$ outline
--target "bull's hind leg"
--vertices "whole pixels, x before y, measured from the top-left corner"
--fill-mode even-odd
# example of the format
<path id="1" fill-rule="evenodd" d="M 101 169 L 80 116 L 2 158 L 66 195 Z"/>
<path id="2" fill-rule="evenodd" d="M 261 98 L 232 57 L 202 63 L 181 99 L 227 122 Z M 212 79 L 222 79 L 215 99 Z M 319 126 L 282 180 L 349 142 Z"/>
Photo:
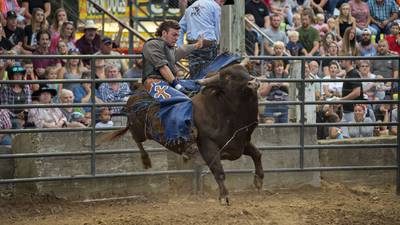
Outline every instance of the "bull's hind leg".
<path id="1" fill-rule="evenodd" d="M 151 161 L 149 156 L 148 154 L 144 149 L 143 144 L 142 146 L 142 142 L 139 142 L 135 140 L 136 143 L 139 148 L 141 156 L 141 159 L 144 169 L 148 169 L 152 167 Z"/>
<path id="2" fill-rule="evenodd" d="M 258 190 L 261 190 L 263 185 L 263 182 L 264 174 L 261 159 L 262 154 L 260 152 L 252 143 L 249 143 L 245 148 L 243 154 L 247 155 L 251 157 L 254 163 L 255 169 L 254 184 Z"/>
<path id="3" fill-rule="evenodd" d="M 202 140 L 204 141 L 200 141 L 199 148 L 201 154 L 206 163 L 214 176 L 215 179 L 219 187 L 219 199 L 221 203 L 225 205 L 229 205 L 229 194 L 227 188 L 226 188 L 224 183 L 225 179 L 225 175 L 221 162 L 220 154 L 219 151 L 218 146 L 211 141 L 207 140 L 206 141 Z"/>

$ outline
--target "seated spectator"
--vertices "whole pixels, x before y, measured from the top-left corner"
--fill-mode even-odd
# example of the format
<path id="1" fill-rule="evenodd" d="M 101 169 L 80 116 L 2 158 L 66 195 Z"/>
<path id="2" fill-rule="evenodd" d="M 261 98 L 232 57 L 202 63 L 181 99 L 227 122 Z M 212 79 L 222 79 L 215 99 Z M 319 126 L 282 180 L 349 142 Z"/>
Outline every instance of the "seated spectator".
<path id="1" fill-rule="evenodd" d="M 97 29 L 97 27 L 94 22 L 93 20 L 88 20 L 84 28 L 84 35 L 76 42 L 76 46 L 80 51 L 81 54 L 86 55 L 90 55 L 95 53 L 99 51 L 100 47 L 101 38 L 99 34 L 96 33 Z M 85 66 L 90 65 L 90 60 L 83 60 Z"/>
<path id="2" fill-rule="evenodd" d="M 143 59 L 141 58 L 135 58 L 137 59 L 133 59 L 134 65 L 134 66 L 127 71 L 124 75 L 123 78 L 140 78 L 142 77 L 143 67 Z M 97 63 L 96 64 L 97 66 Z"/>
<path id="3" fill-rule="evenodd" d="M 12 127 L 12 123 L 10 118 L 11 116 L 11 112 L 7 109 L 0 109 L 0 129 L 11 129 Z M 0 146 L 5 146 L 3 145 L 10 146 L 11 144 L 11 138 L 9 134 L 0 134 Z"/>
<path id="4" fill-rule="evenodd" d="M 371 27 L 377 31 L 376 41 L 377 43 L 381 39 L 381 34 L 389 34 L 391 25 L 392 22 L 398 18 L 398 9 L 397 5 L 394 1 L 384 0 L 368 0 L 368 4 L 370 11 L 370 23 Z"/>
<path id="5" fill-rule="evenodd" d="M 3 54 L 3 51 L 6 50 L 10 50 L 15 46 L 5 37 L 4 28 L 3 30 L 3 26 L 0 22 L 0 54 Z"/>
<path id="6" fill-rule="evenodd" d="M 333 56 L 338 56 L 339 48 L 338 44 L 335 42 L 331 42 L 329 45 L 328 52 L 324 55 L 326 56 L 330 56 L 335 57 Z M 324 59 L 321 61 L 322 73 L 325 75 L 330 74 L 329 66 L 332 61 L 335 61 L 331 59 Z M 343 72 L 339 72 L 340 73 L 336 76 L 343 77 L 345 73 Z"/>
<path id="7" fill-rule="evenodd" d="M 113 121 L 111 119 L 111 113 L 108 107 L 102 107 L 101 109 L 100 107 L 100 112 L 99 119 L 100 121 L 96 123 L 95 127 L 98 128 L 113 127 Z"/>
<path id="8" fill-rule="evenodd" d="M 286 47 L 286 48 L 289 52 L 291 56 L 303 56 L 307 54 L 307 52 L 299 41 L 299 34 L 298 32 L 294 30 L 295 31 L 288 31 L 287 34 L 288 32 L 289 41 Z"/>
<path id="9" fill-rule="evenodd" d="M 14 50 L 19 54 L 31 54 L 31 52 L 24 49 L 23 48 L 24 34 L 25 36 L 24 29 L 18 27 L 17 19 L 17 15 L 14 11 L 10 11 L 7 13 L 6 26 L 2 28 L 4 29 L 5 37 L 11 42 L 13 50 Z"/>
<path id="10" fill-rule="evenodd" d="M 303 26 L 296 30 L 299 32 L 299 40 L 302 45 L 303 45 L 307 52 L 307 56 L 309 56 L 318 55 L 320 36 L 318 30 L 312 27 L 313 15 L 309 10 L 304 10 L 301 17 L 302 17 L 302 25 Z"/>
<path id="11" fill-rule="evenodd" d="M 28 115 L 28 121 L 34 124 L 38 128 L 58 128 L 67 127 L 68 125 L 67 119 L 59 108 L 30 108 Z M 38 104 L 52 104 L 52 98 L 57 95 L 57 91 L 48 87 L 47 85 L 41 85 L 39 89 L 32 94 L 38 97 Z"/>
<path id="12" fill-rule="evenodd" d="M 356 42 L 355 29 L 352 27 L 348 27 L 345 31 L 340 46 L 340 50 L 339 54 L 342 56 L 358 56 L 359 54 L 359 49 L 357 41 Z"/>
<path id="13" fill-rule="evenodd" d="M 333 42 L 336 46 L 336 48 L 338 48 L 337 44 L 337 40 L 335 35 L 333 33 L 329 32 L 322 38 L 322 42 L 319 51 L 321 56 L 337 56 L 338 50 L 337 50 L 335 55 L 329 55 L 329 48 Z"/>
<path id="14" fill-rule="evenodd" d="M 343 83 L 341 82 L 325 82 L 323 83 L 322 84 L 323 93 L 324 98 L 341 97 Z M 323 79 L 341 79 L 336 75 L 338 74 L 340 70 L 339 65 L 336 61 L 332 61 L 329 66 L 330 73 L 326 75 Z"/>
<path id="15" fill-rule="evenodd" d="M 38 77 L 34 74 L 32 61 L 30 59 L 26 59 L 21 62 L 23 63 L 21 63 L 26 72 L 25 73 L 26 80 L 38 80 Z M 39 84 L 30 84 L 29 86 L 31 91 L 35 91 L 39 89 Z"/>
<path id="16" fill-rule="evenodd" d="M 84 112 L 83 108 L 77 107 L 64 107 L 60 109 L 64 115 L 69 123 L 70 123 L 70 127 L 85 127 L 84 115 L 85 111 Z M 66 89 L 62 89 L 60 96 L 60 102 L 64 104 L 72 104 L 74 101 L 74 96 L 72 91 Z M 76 114 L 79 113 L 80 115 Z"/>
<path id="17" fill-rule="evenodd" d="M 91 101 L 91 83 L 81 83 L 80 86 L 74 88 L 73 91 L 74 99 L 74 103 L 90 103 Z M 95 89 L 95 103 L 103 103 L 103 102 L 100 97 L 100 95 L 97 89 Z M 91 71 L 87 71 L 82 73 L 82 79 L 91 79 Z M 84 111 L 87 112 L 91 112 L 91 107 L 83 107 Z"/>
<path id="18" fill-rule="evenodd" d="M 54 66 L 50 66 L 46 68 L 44 77 L 45 77 L 46 80 L 57 80 L 58 78 L 58 68 Z M 48 87 L 57 91 L 57 93 L 61 93 L 61 91 L 63 88 L 63 84 L 61 83 L 50 83 L 52 84 L 47 84 Z M 57 96 L 53 96 L 53 102 L 59 102 L 59 96 L 55 95 Z"/>
<path id="19" fill-rule="evenodd" d="M 381 82 L 363 81 L 362 84 L 364 96 L 365 99 L 372 100 L 383 100 L 385 96 L 384 84 L 385 83 Z M 359 69 L 361 77 L 361 78 L 366 79 L 374 79 L 376 78 L 380 79 L 384 78 L 381 76 L 377 76 L 370 71 L 370 61 L 366 60 L 362 60 L 359 64 L 360 68 Z"/>
<path id="20" fill-rule="evenodd" d="M 314 28 L 318 30 L 320 33 L 320 38 L 322 39 L 328 31 L 328 26 L 325 22 L 325 18 L 324 14 L 320 13 L 318 13 L 316 17 L 316 23 L 314 24 Z"/>
<path id="21" fill-rule="evenodd" d="M 129 86 L 126 82 L 113 82 L 111 83 L 102 83 L 99 88 L 99 92 L 102 100 L 105 102 L 126 102 L 129 94 L 131 93 Z M 120 79 L 122 78 L 120 73 L 117 68 L 113 65 L 108 65 L 106 68 L 106 73 L 107 79 Z M 119 113 L 121 109 L 121 107 L 111 107 L 111 112 L 114 113 Z"/>
<path id="22" fill-rule="evenodd" d="M 343 131 L 341 127 L 334 126 L 336 127 L 329 127 L 329 134 L 328 138 L 331 139 L 344 139 Z M 326 122 L 331 123 L 339 123 L 341 120 L 338 115 L 334 112 L 330 112 L 332 113 L 328 113 L 324 116 L 326 117 Z"/>
<path id="23" fill-rule="evenodd" d="M 0 91 L 0 101 L 2 105 L 13 104 L 31 104 L 32 100 L 31 91 L 28 84 L 24 84 L 26 85 L 20 84 L 9 84 L 7 85 L 2 85 Z M 26 71 L 23 67 L 19 66 L 13 66 L 8 69 L 8 75 L 9 80 L 24 80 Z M 21 128 L 22 123 L 21 119 L 23 116 L 24 109 L 12 109 L 10 110 L 14 115 L 11 120 L 13 124 L 13 128 Z"/>
<path id="24" fill-rule="evenodd" d="M 320 69 L 320 67 L 317 61 L 313 60 L 314 61 L 310 61 L 309 64 L 309 68 L 311 73 L 319 78 L 323 77 L 325 75 L 321 74 Z"/>
<path id="25" fill-rule="evenodd" d="M 260 96 L 265 97 L 267 101 L 288 101 L 288 91 L 289 83 L 285 82 L 272 82 L 270 83 L 265 83 L 260 88 L 259 92 Z M 273 119 L 275 123 L 288 123 L 288 105 L 267 105 L 264 112 L 263 116 L 269 119 Z M 270 78 L 287 78 L 284 73 L 284 65 L 283 61 L 279 60 L 272 61 L 272 73 Z"/>
<path id="26" fill-rule="evenodd" d="M 52 37 L 60 34 L 62 29 L 62 25 L 66 22 L 68 21 L 67 14 L 64 8 L 59 8 L 55 11 L 54 15 L 54 19 L 52 25 L 51 25 L 49 30 Z"/>
<path id="27" fill-rule="evenodd" d="M 376 30 L 369 25 L 369 20 L 370 10 L 367 3 L 365 1 L 361 0 L 350 0 L 349 3 L 351 10 L 351 15 L 355 18 L 356 24 L 356 35 L 357 37 L 361 36 L 363 30 L 365 29 L 369 29 L 373 35 L 376 35 Z"/>
<path id="28" fill-rule="evenodd" d="M 272 14 L 275 14 L 280 16 L 281 17 L 283 22 L 285 22 L 285 20 L 288 24 L 292 25 L 292 19 L 293 15 L 291 7 L 291 0 L 271 0 L 270 3 L 270 9 Z"/>
<path id="29" fill-rule="evenodd" d="M 372 60 L 371 63 L 371 72 L 384 78 L 398 78 L 399 76 L 399 71 L 398 60 L 396 59 L 387 59 L 383 60 Z M 378 42 L 377 52 L 377 56 L 390 56 L 392 55 L 389 50 L 388 48 L 388 44 L 386 40 L 382 40 Z M 391 83 L 393 82 L 386 82 L 385 85 L 385 89 L 387 89 L 386 94 L 388 96 L 397 89 L 397 82 Z"/>
<path id="30" fill-rule="evenodd" d="M 292 25 L 288 27 L 288 30 L 292 31 L 296 30 L 301 27 L 301 15 L 299 13 L 295 13 L 294 12 L 293 17 L 292 21 L 293 19 Z"/>
<path id="31" fill-rule="evenodd" d="M 44 10 L 44 15 L 46 19 L 50 14 L 51 12 L 51 5 L 50 0 L 39 0 L 41 1 L 35 0 L 22 0 L 22 2 L 21 7 L 25 8 L 25 17 L 29 19 L 32 17 L 33 17 L 34 13 L 33 12 L 35 8 L 39 8 L 43 10 Z"/>
<path id="32" fill-rule="evenodd" d="M 256 25 L 261 28 L 263 27 L 265 28 L 269 27 L 269 18 L 270 12 L 268 8 L 264 3 L 263 1 L 257 0 L 250 0 L 245 2 L 245 14 L 252 14 L 255 18 Z"/>
<path id="33" fill-rule="evenodd" d="M 101 41 L 100 50 L 94 54 L 97 55 L 107 55 L 116 56 L 121 54 L 117 52 L 112 50 L 112 39 L 108 37 L 103 37 Z M 128 66 L 125 60 L 126 59 L 105 59 L 106 64 L 112 64 L 117 68 L 119 72 L 123 74 L 124 73 L 128 70 Z"/>
<path id="34" fill-rule="evenodd" d="M 68 55 L 68 48 L 66 42 L 65 42 L 61 40 L 60 40 L 57 45 L 57 49 L 56 54 L 59 55 L 64 55 L 64 56 Z M 64 67 L 67 61 L 67 59 L 60 59 L 60 64 L 61 62 L 62 67 Z"/>
<path id="35" fill-rule="evenodd" d="M 400 55 L 400 32 L 399 34 L 400 29 L 400 25 L 396 22 L 394 23 L 393 23 L 390 29 L 390 34 L 385 36 L 385 40 L 388 42 L 389 50 L 399 55 Z"/>
<path id="36" fill-rule="evenodd" d="M 272 56 L 284 56 L 285 46 L 283 42 L 279 41 L 278 41 L 273 44 L 273 52 Z M 285 62 L 284 63 L 284 72 L 285 76 L 288 76 L 289 74 L 289 69 L 290 65 L 289 60 L 285 59 L 281 61 Z"/>
<path id="37" fill-rule="evenodd" d="M 49 59 L 35 59 L 31 60 L 33 61 L 34 70 L 40 79 L 44 79 L 45 69 L 49 66 L 55 66 L 59 69 L 61 68 L 61 64 L 59 60 L 57 59 L 47 58 Z M 36 50 L 35 50 L 33 54 L 38 55 L 50 55 L 49 42 L 50 34 L 49 32 L 44 30 L 40 30 L 37 35 L 38 39 L 38 46 Z M 59 72 L 61 71 L 60 69 Z"/>
<path id="38" fill-rule="evenodd" d="M 361 37 L 361 41 L 360 41 L 358 46 L 359 50 L 361 56 L 374 56 L 377 54 L 376 45 L 375 43 L 371 41 L 371 32 L 369 29 L 365 28 L 362 32 Z"/>
<path id="39" fill-rule="evenodd" d="M 50 50 L 52 53 L 56 53 L 58 44 L 60 41 L 64 41 L 62 42 L 66 43 L 67 49 L 70 50 L 76 48 L 75 45 L 75 29 L 74 25 L 72 21 L 67 21 L 62 24 L 59 34 L 52 35 L 51 38 Z"/>
<path id="40" fill-rule="evenodd" d="M 353 138 L 362 137 L 372 137 L 374 133 L 374 127 L 372 126 L 349 126 L 348 129 L 349 137 Z M 353 119 L 348 122 L 355 123 L 370 123 L 374 122 L 370 118 L 365 116 L 365 112 L 366 112 L 365 108 L 361 105 L 358 105 L 354 106 L 354 115 Z"/>
<path id="41" fill-rule="evenodd" d="M 336 20 L 332 17 L 330 17 L 327 21 L 328 29 L 327 33 L 332 33 L 335 37 L 336 40 L 340 40 L 340 38 L 338 34 L 336 32 Z"/>
<path id="42" fill-rule="evenodd" d="M 23 48 L 27 50 L 32 51 L 32 52 L 36 50 L 38 46 L 38 34 L 40 30 L 47 30 L 48 26 L 47 22 L 44 17 L 44 12 L 43 10 L 39 8 L 35 8 L 33 12 L 33 16 L 31 20 L 31 24 L 26 26 L 24 32 L 25 33 L 24 37 Z M 50 38 L 50 33 L 49 36 Z"/>
<path id="43" fill-rule="evenodd" d="M 270 18 L 270 27 L 263 29 L 263 30 L 268 37 L 273 41 L 272 43 L 266 39 L 264 40 L 264 44 L 265 54 L 267 55 L 271 55 L 274 53 L 272 47 L 275 42 L 279 41 L 285 44 L 288 42 L 288 39 L 285 33 L 286 32 L 284 32 L 280 30 L 281 18 L 279 15 L 272 15 Z"/>
<path id="44" fill-rule="evenodd" d="M 398 109 L 396 105 L 395 108 L 392 110 L 391 115 L 391 122 L 398 123 L 399 123 L 398 116 Z M 396 125 L 392 125 L 390 129 L 390 133 L 393 135 L 397 135 L 398 129 L 397 131 L 397 127 Z M 396 98 L 393 99 L 397 100 Z"/>
<path id="45" fill-rule="evenodd" d="M 355 18 L 351 15 L 350 6 L 348 3 L 345 3 L 341 5 L 340 9 L 340 13 L 337 19 L 336 20 L 335 28 L 336 30 L 336 34 L 338 34 L 340 39 L 343 39 L 344 35 L 346 29 L 350 27 L 354 29 L 355 32 L 356 27 L 356 23 Z"/>
<path id="46" fill-rule="evenodd" d="M 70 79 L 81 79 L 82 75 L 83 72 L 87 71 L 86 67 L 84 67 L 83 62 L 79 59 L 68 59 L 66 64 L 64 68 L 65 68 L 65 72 L 63 76 L 63 78 L 67 80 Z M 64 83 L 63 88 L 67 89 L 72 91 L 74 88 L 79 86 L 81 84 L 77 83 Z M 79 50 L 80 49 L 75 48 L 69 50 L 69 55 L 80 55 Z"/>
<path id="47" fill-rule="evenodd" d="M 4 18 L 8 17 L 6 16 L 7 12 L 12 11 L 16 12 L 20 17 L 20 13 L 21 9 L 17 0 L 4 0 L 1 2 L 0 13 L 0 21 L 3 25 Z"/>
<path id="48" fill-rule="evenodd" d="M 256 32 L 252 29 L 251 25 L 246 22 L 245 25 L 245 46 L 246 54 L 249 56 L 258 56 L 260 51 L 259 50 L 258 36 L 257 32 Z M 255 19 L 253 15 L 251 14 L 246 14 L 245 16 L 250 22 L 254 23 L 255 21 Z"/>
<path id="49" fill-rule="evenodd" d="M 390 112 L 391 114 L 390 104 L 377 104 L 374 110 L 374 114 L 376 121 L 377 122 L 381 122 L 386 123 L 390 122 Z M 389 133 L 388 126 L 384 125 L 380 125 L 382 126 L 375 126 L 375 131 L 374 129 L 375 135 L 375 136 L 388 135 Z"/>

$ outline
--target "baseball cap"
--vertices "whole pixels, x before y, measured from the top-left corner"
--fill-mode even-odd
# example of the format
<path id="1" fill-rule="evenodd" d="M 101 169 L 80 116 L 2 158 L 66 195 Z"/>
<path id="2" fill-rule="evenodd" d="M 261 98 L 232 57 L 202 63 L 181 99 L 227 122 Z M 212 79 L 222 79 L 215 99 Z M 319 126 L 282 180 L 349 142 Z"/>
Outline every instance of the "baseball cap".
<path id="1" fill-rule="evenodd" d="M 103 37 L 102 39 L 102 43 L 105 44 L 107 44 L 112 43 L 112 39 L 108 37 Z"/>
<path id="2" fill-rule="evenodd" d="M 7 12 L 7 19 L 10 18 L 17 18 L 18 16 L 16 12 L 12 10 L 11 10 Z"/>
<path id="3" fill-rule="evenodd" d="M 371 32 L 368 28 L 364 28 L 362 31 L 362 34 L 366 33 L 367 34 L 371 34 Z"/>

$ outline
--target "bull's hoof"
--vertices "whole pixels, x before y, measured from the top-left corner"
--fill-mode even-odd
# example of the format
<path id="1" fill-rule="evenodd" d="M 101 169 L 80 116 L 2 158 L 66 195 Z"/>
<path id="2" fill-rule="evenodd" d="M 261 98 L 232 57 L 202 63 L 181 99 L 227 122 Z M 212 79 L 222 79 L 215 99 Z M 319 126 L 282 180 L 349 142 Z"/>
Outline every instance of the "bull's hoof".
<path id="1" fill-rule="evenodd" d="M 143 167 L 144 169 L 148 169 L 152 167 L 152 165 L 151 161 L 149 157 L 142 157 L 142 161 Z"/>
<path id="2" fill-rule="evenodd" d="M 263 179 L 261 178 L 257 175 L 255 175 L 254 178 L 254 184 L 258 191 L 261 191 L 263 184 Z"/>
<path id="3" fill-rule="evenodd" d="M 229 206 L 230 204 L 229 197 L 227 196 L 223 197 L 219 197 L 220 204 L 224 206 Z"/>

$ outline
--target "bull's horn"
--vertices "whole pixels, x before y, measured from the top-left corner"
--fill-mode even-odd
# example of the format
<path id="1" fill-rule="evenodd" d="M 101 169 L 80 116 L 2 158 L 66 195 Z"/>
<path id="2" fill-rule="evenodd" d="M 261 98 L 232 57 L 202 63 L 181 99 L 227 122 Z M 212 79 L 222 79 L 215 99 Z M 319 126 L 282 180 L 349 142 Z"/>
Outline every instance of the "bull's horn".
<path id="1" fill-rule="evenodd" d="M 218 72 L 217 74 L 211 77 L 198 80 L 198 82 L 197 80 L 198 84 L 205 86 L 215 82 L 219 81 L 220 77 L 220 75 Z"/>

